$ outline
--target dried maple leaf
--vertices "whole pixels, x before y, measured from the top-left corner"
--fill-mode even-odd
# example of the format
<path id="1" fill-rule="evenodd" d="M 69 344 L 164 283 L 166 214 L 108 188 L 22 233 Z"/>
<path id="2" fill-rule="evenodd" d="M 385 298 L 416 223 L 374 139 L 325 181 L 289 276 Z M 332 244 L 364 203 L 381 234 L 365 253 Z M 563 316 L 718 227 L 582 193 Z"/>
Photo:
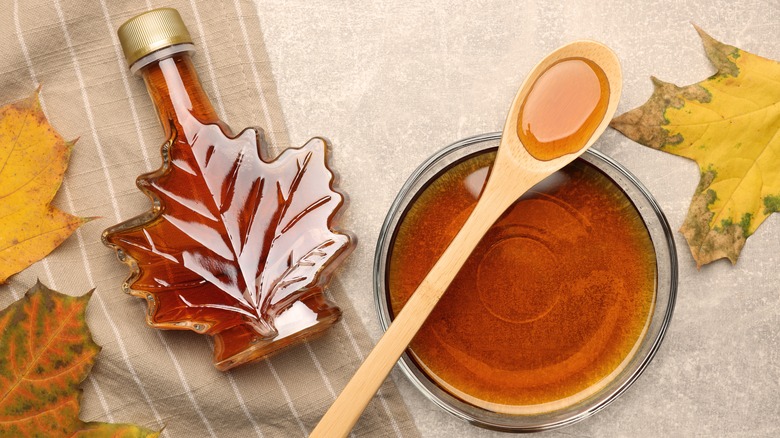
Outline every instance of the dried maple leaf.
<path id="1" fill-rule="evenodd" d="M 173 329 L 187 329 L 218 336 L 215 361 L 218 365 L 229 355 L 220 351 L 220 332 L 240 326 L 241 338 L 253 342 L 283 338 L 305 327 L 277 327 L 277 318 L 299 301 L 320 293 L 336 263 L 351 248 L 349 236 L 330 230 L 330 221 L 344 200 L 332 187 L 333 175 L 326 165 L 326 143 L 317 137 L 299 149 L 288 149 L 272 162 L 264 162 L 260 157 L 260 139 L 257 131 L 249 128 L 234 138 L 225 137 L 218 125 L 203 125 L 187 140 L 176 133 L 163 148 L 164 164 L 161 170 L 140 177 L 137 184 L 154 199 L 156 207 L 151 212 L 106 230 L 103 237 L 135 271 L 126 284 L 129 292 L 148 299 L 150 310 L 147 321 L 151 326 Z"/>
<path id="2" fill-rule="evenodd" d="M 630 138 L 646 146 L 695 160 L 699 165 L 702 175 L 681 230 L 699 267 L 721 258 L 727 258 L 735 263 L 747 239 L 770 214 L 780 210 L 780 95 L 780 63 L 716 41 L 697 27 L 707 55 L 718 71 L 706 80 L 682 88 L 653 78 L 655 91 L 645 104 L 614 119 L 611 126 Z"/>
<path id="3" fill-rule="evenodd" d="M 49 205 L 60 186 L 74 142 L 66 142 L 49 124 L 42 110 L 36 92 L 31 97 L 2 107 L 0 113 L 0 284 L 4 283 L 7 278 L 46 256 L 76 230 L 81 225 L 90 220 L 69 215 Z"/>
<path id="4" fill-rule="evenodd" d="M 128 424 L 86 423 L 78 418 L 81 392 L 78 387 L 88 374 L 100 349 L 93 341 L 85 320 L 85 312 L 91 293 L 78 297 L 72 297 L 53 291 L 38 283 L 26 293 L 25 297 L 0 312 L 0 403 L 0 436 L 83 437 L 111 436 L 116 437 L 158 437 L 158 433 Z"/>

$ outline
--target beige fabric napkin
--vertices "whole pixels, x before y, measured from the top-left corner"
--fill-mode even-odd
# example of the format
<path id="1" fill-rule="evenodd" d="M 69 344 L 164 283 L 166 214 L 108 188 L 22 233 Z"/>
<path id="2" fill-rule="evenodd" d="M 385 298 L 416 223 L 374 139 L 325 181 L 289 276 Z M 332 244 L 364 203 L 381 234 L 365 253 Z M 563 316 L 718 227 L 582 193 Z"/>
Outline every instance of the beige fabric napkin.
<path id="1" fill-rule="evenodd" d="M 254 3 L 244 0 L 197 2 L 193 1 L 23 0 L 0 0 L 0 103 L 27 97 L 40 84 L 42 105 L 54 127 L 67 139 L 79 137 L 63 186 L 53 203 L 62 209 L 81 216 L 97 216 L 44 260 L 0 286 L 0 304 L 3 308 L 22 295 L 39 278 L 50 287 L 75 296 L 96 288 L 88 310 L 88 321 L 96 342 L 104 348 L 84 386 L 82 418 L 88 421 L 130 422 L 156 429 L 165 426 L 163 436 L 174 437 L 277 437 L 306 436 L 365 357 L 371 343 L 337 277 L 328 292 L 344 311 L 344 319 L 324 337 L 289 350 L 270 359 L 223 374 L 212 367 L 210 338 L 191 333 L 153 330 L 144 324 L 145 303 L 121 292 L 120 285 L 129 272 L 99 240 L 102 229 L 149 209 L 149 201 L 134 186 L 136 175 L 160 166 L 159 145 L 165 140 L 142 81 L 128 72 L 114 31 L 129 17 L 154 7 L 171 6 L 179 9 L 199 49 L 194 59 L 204 85 L 221 117 L 236 130 L 255 123 L 265 129 L 274 154 L 290 145 Z M 353 431 L 355 436 L 419 436 L 395 386 L 387 382 Z"/>

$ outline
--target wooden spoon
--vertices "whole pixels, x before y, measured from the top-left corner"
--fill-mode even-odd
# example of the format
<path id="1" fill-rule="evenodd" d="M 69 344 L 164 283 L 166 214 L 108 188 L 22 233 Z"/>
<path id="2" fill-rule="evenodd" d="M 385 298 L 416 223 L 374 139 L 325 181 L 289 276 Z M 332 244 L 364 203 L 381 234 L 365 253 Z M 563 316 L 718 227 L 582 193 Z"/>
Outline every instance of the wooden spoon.
<path id="1" fill-rule="evenodd" d="M 572 161 L 590 147 L 606 128 L 618 105 L 622 84 L 622 75 L 617 57 L 610 49 L 596 42 L 578 41 L 560 48 L 540 62 L 522 84 L 510 108 L 495 161 L 488 180 L 476 206 L 461 229 L 399 313 L 383 336 L 312 433 L 311 437 L 342 437 L 348 434 L 369 402 L 480 240 L 497 218 L 531 187 Z M 565 66 L 591 67 L 591 86 L 595 74 L 602 90 L 607 89 L 598 97 L 600 105 L 586 104 L 586 112 L 571 110 L 582 104 L 581 84 L 553 77 Z M 541 126 L 546 114 L 548 123 L 553 120 L 552 138 L 548 127 Z M 522 117 L 523 130 L 518 132 L 518 123 Z M 528 145 L 523 145 L 521 134 Z M 524 135 L 528 130 L 534 135 Z"/>

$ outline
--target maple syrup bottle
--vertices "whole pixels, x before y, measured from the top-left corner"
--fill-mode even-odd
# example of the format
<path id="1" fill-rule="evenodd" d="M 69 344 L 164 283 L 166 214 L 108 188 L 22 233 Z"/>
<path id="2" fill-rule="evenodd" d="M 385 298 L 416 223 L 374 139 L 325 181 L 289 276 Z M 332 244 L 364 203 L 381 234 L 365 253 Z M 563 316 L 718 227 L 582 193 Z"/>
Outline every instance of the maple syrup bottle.
<path id="1" fill-rule="evenodd" d="M 151 198 L 154 207 L 146 213 L 105 230 L 102 241 L 117 251 L 118 257 L 132 269 L 123 289 L 148 301 L 147 324 L 164 329 L 188 329 L 215 337 L 214 363 L 221 371 L 267 356 L 324 331 L 339 319 L 341 311 L 322 294 L 333 270 L 353 247 L 354 238 L 331 229 L 334 216 L 343 204 L 343 196 L 332 188 L 334 175 L 326 165 L 326 142 L 316 137 L 300 148 L 288 149 L 270 163 L 261 158 L 262 130 L 251 127 L 236 135 L 218 117 L 200 83 L 191 59 L 195 46 L 177 10 L 163 7 L 134 17 L 117 30 L 131 71 L 142 75 L 168 140 L 162 147 L 162 168 L 138 177 L 137 186 Z"/>

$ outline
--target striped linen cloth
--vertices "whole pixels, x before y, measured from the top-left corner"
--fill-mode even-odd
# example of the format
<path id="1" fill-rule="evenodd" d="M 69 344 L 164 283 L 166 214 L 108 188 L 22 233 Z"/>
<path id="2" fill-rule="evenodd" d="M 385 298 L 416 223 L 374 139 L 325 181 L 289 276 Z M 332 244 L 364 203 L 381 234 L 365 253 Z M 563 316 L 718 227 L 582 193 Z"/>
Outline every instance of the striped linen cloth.
<path id="1" fill-rule="evenodd" d="M 120 286 L 129 272 L 99 240 L 102 229 L 149 209 L 149 201 L 135 186 L 135 176 L 160 166 L 159 146 L 165 140 L 142 81 L 128 72 L 115 31 L 126 19 L 151 8 L 169 6 L 179 9 L 199 49 L 194 59 L 204 85 L 222 119 L 236 129 L 255 124 L 264 127 L 274 155 L 290 145 L 254 3 L 245 0 L 193 1 L 25 0 L 0 0 L 0 102 L 7 103 L 27 96 L 41 85 L 41 103 L 51 123 L 67 140 L 79 137 L 55 205 L 75 215 L 101 217 L 85 225 L 47 258 L 0 285 L 0 306 L 5 307 L 20 296 L 39 279 L 50 287 L 75 296 L 96 288 L 86 315 L 95 340 L 103 348 L 90 375 L 84 383 L 81 418 L 87 421 L 131 422 L 155 429 L 164 428 L 164 437 L 290 437 L 307 435 L 367 354 L 372 345 L 336 275 L 329 292 L 344 312 L 344 319 L 325 336 L 263 361 L 222 374 L 212 366 L 210 338 L 189 332 L 162 331 L 149 328 L 144 322 L 145 302 L 121 292 Z M 419 435 L 394 384 L 386 382 L 353 431 L 353 436 L 415 437 Z"/>

